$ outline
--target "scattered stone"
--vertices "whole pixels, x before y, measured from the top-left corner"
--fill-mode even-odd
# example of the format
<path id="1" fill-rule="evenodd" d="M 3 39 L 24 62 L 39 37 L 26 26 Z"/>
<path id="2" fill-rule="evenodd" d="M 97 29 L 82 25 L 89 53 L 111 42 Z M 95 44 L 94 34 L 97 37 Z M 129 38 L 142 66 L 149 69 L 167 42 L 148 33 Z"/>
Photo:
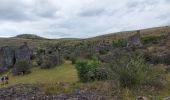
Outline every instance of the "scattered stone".
<path id="1" fill-rule="evenodd" d="M 74 92 L 67 94 L 59 94 L 61 95 L 49 94 L 50 95 L 42 94 L 40 91 L 40 87 L 42 86 L 27 84 L 17 84 L 19 85 L 10 86 L 12 87 L 4 88 L 0 89 L 0 100 L 107 100 L 103 98 L 103 97 L 96 93 L 96 91 L 92 90 L 85 89 L 83 90 L 78 90 Z"/>

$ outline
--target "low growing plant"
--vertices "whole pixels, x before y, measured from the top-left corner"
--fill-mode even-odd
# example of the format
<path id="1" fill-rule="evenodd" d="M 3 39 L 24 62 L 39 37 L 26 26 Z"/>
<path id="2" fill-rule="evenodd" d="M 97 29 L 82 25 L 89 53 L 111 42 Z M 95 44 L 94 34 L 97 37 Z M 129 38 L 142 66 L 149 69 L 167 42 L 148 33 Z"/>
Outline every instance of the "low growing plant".
<path id="1" fill-rule="evenodd" d="M 12 71 L 14 75 L 25 74 L 32 72 L 31 71 L 31 66 L 29 62 L 24 60 L 19 60 L 21 61 L 17 61 Z"/>
<path id="2" fill-rule="evenodd" d="M 112 72 L 112 78 L 120 82 L 121 86 L 125 88 L 137 88 L 144 84 L 147 85 L 155 85 L 152 83 L 157 83 L 155 82 L 162 80 L 163 72 L 159 70 L 156 70 L 156 68 L 144 62 L 143 57 L 134 55 L 123 55 L 118 58 L 119 59 L 114 60 L 111 66 Z"/>

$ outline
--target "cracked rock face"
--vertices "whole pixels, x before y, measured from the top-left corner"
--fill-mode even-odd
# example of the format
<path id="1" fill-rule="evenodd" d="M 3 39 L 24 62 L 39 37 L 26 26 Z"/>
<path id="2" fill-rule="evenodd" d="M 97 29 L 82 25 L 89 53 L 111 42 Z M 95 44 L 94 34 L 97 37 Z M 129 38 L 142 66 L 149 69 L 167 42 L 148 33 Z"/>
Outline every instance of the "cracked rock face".
<path id="1" fill-rule="evenodd" d="M 19 48 L 15 50 L 15 58 L 16 62 L 21 60 L 28 61 L 30 64 L 31 60 L 31 52 L 28 46 L 26 45 L 28 44 L 25 44 L 19 47 Z"/>
<path id="2" fill-rule="evenodd" d="M 28 61 L 26 62 L 31 63 L 31 52 L 28 46 L 26 45 L 28 44 L 25 44 L 16 49 L 12 49 L 11 47 L 6 46 L 1 48 L 0 51 L 0 72 L 2 72 L 6 71 L 10 68 L 14 67 L 15 63 L 21 60 Z"/>
<path id="3" fill-rule="evenodd" d="M 47 54 L 43 55 L 41 59 L 42 59 L 41 69 L 42 68 L 47 68 L 54 67 L 60 64 L 61 63 L 60 59 L 61 61 L 59 53 L 50 53 L 52 54 Z"/>
<path id="4" fill-rule="evenodd" d="M 3 72 L 7 70 L 13 66 L 15 62 L 14 59 L 14 50 L 7 46 L 3 47 L 0 49 L 0 72 Z"/>
<path id="5" fill-rule="evenodd" d="M 137 31 L 137 33 L 135 35 L 131 36 L 127 39 L 127 44 L 128 48 L 130 46 L 141 46 L 140 33 L 140 31 Z"/>

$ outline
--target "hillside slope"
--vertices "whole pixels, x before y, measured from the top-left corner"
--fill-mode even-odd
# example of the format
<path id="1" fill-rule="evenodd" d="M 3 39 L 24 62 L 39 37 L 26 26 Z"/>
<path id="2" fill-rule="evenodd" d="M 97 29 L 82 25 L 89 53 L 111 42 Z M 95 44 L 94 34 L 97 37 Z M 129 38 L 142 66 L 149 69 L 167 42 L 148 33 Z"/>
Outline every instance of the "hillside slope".
<path id="1" fill-rule="evenodd" d="M 22 44 L 24 43 L 22 42 L 27 42 L 30 47 L 31 48 L 35 48 L 40 46 L 41 45 L 49 43 L 53 44 L 57 43 L 61 44 L 72 45 L 79 43 L 82 41 L 99 41 L 103 40 L 110 41 L 117 39 L 123 38 L 127 38 L 127 37 L 132 35 L 136 33 L 136 30 L 134 31 L 120 32 L 107 34 L 105 35 L 95 37 L 83 39 L 72 38 L 70 39 L 71 38 L 55 39 L 48 39 L 40 37 L 35 35 L 29 34 L 25 34 L 21 35 L 11 38 L 0 38 L 0 47 L 5 46 L 18 46 Z M 165 26 L 163 27 L 157 27 L 153 28 L 145 29 L 140 30 L 141 35 L 142 37 L 147 36 L 154 35 L 152 36 L 159 35 L 170 33 L 170 26 Z"/>

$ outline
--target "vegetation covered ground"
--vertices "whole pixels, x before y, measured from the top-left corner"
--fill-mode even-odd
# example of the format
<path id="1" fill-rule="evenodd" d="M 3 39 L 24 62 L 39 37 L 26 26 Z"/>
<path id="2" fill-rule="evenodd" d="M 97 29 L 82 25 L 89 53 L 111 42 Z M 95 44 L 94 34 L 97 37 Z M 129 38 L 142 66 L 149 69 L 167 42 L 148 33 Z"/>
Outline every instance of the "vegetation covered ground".
<path id="1" fill-rule="evenodd" d="M 170 39 L 167 33 L 170 27 L 163 27 L 154 29 L 141 30 L 140 36 L 138 37 L 132 35 L 136 31 L 117 33 L 119 34 L 113 34 L 87 39 L 78 40 L 66 39 L 62 40 L 42 39 L 33 39 L 22 37 L 17 37 L 9 39 L 0 39 L 3 40 L 10 40 L 3 43 L 3 45 L 16 44 L 20 41 L 27 41 L 30 48 L 39 47 L 34 50 L 35 55 L 31 56 L 36 66 L 31 67 L 31 73 L 23 75 L 15 76 L 9 73 L 9 84 L 0 86 L 3 87 L 13 86 L 20 83 L 29 84 L 38 84 L 43 85 L 42 92 L 46 94 L 53 94 L 57 95 L 59 94 L 72 92 L 76 90 L 82 90 L 87 89 L 94 90 L 101 94 L 108 99 L 112 98 L 120 100 L 132 100 L 139 96 L 144 96 L 152 100 L 159 100 L 165 97 L 170 96 L 170 71 L 166 69 L 169 68 L 170 54 L 169 47 L 169 43 Z M 26 65 L 21 63 L 21 67 L 27 71 Z M 57 66 L 53 66 L 54 61 L 58 62 Z M 47 67 L 41 67 L 43 61 Z M 138 43 L 138 39 L 140 42 L 139 46 L 134 44 Z M 132 43 L 132 46 L 128 46 L 127 43 Z M 69 61 L 62 62 L 64 60 L 73 60 Z M 132 39 L 128 39 L 129 35 Z M 24 73 L 25 71 L 19 71 Z M 42 44 L 44 46 L 41 48 Z M 53 54 L 55 56 L 53 59 Z M 14 67 L 18 68 L 17 66 Z"/>
<path id="2" fill-rule="evenodd" d="M 73 83 L 78 81 L 77 73 L 75 68 L 74 65 L 73 65 L 68 61 L 65 62 L 65 63 L 61 65 L 54 68 L 48 69 L 41 69 L 37 67 L 32 69 L 32 73 L 26 75 L 14 76 L 10 73 L 9 76 L 9 84 L 4 86 L 9 86 L 14 85 L 20 83 L 29 83 L 34 84 L 38 83 L 39 84 L 43 83 L 44 84 L 55 83 L 60 82 Z"/>

